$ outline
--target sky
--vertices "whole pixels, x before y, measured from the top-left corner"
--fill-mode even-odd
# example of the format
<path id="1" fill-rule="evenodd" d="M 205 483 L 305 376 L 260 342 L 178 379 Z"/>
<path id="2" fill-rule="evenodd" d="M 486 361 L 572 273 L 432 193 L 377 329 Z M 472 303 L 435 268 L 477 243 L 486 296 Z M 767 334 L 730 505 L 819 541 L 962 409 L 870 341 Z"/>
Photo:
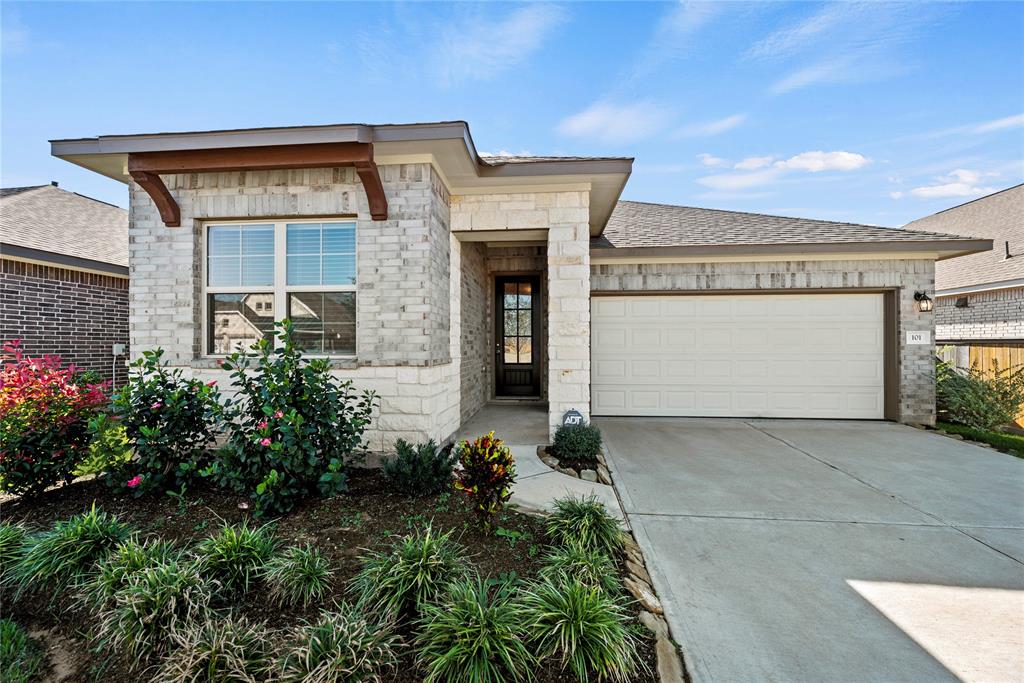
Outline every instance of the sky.
<path id="1" fill-rule="evenodd" d="M 1024 181 L 1024 2 L 837 3 L 409 3 L 1 3 L 0 11 L 0 184 L 5 187 L 48 183 L 126 207 L 126 186 L 49 156 L 48 139 L 117 134 L 291 125 L 465 120 L 481 153 L 633 156 L 636 160 L 623 199 L 896 226 Z"/>

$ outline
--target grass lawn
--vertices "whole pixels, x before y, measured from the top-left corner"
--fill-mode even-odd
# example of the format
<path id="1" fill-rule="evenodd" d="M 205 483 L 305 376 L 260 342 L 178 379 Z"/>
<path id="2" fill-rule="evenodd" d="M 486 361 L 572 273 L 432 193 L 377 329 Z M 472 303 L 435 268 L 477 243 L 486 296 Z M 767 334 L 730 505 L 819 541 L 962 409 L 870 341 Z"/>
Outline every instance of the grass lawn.
<path id="1" fill-rule="evenodd" d="M 1019 458 L 1024 458 L 1024 436 L 1015 434 L 981 430 L 957 424 L 939 421 L 936 428 L 945 432 L 964 436 L 964 438 L 989 444 L 1002 451 Z"/>

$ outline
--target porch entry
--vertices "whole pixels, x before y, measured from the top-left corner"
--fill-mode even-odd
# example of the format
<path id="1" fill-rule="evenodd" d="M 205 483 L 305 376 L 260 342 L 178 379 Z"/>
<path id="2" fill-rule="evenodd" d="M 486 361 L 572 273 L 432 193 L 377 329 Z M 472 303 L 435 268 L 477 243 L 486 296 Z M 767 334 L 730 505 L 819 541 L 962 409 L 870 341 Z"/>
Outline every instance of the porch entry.
<path id="1" fill-rule="evenodd" d="M 540 397 L 540 362 L 537 341 L 540 328 L 540 301 L 539 276 L 502 276 L 495 279 L 496 300 L 495 305 L 495 397 Z"/>

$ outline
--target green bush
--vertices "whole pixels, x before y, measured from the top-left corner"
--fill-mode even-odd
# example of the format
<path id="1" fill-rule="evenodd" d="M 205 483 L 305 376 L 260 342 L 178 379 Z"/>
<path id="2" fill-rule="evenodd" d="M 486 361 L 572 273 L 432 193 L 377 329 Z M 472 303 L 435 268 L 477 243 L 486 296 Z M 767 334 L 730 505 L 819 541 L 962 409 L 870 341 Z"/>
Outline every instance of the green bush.
<path id="1" fill-rule="evenodd" d="M 523 590 L 521 598 L 524 618 L 535 650 L 541 659 L 558 659 L 563 669 L 568 668 L 581 683 L 593 680 L 629 681 L 640 667 L 637 638 L 630 629 L 628 613 L 623 603 L 598 587 L 589 585 L 561 576 L 558 580 L 548 580 L 533 584 Z"/>
<path id="2" fill-rule="evenodd" d="M 399 641 L 384 628 L 367 620 L 363 614 L 343 603 L 333 612 L 324 611 L 316 622 L 303 624 L 291 630 L 286 641 L 286 648 L 277 665 L 280 683 L 382 683 L 382 672 L 394 670 L 397 664 L 396 650 Z"/>
<path id="3" fill-rule="evenodd" d="M 465 549 L 452 538 L 452 532 L 438 534 L 429 526 L 398 539 L 385 551 L 372 551 L 362 558 L 362 568 L 352 581 L 351 588 L 356 598 L 359 608 L 384 620 L 392 621 L 418 614 L 426 604 L 444 594 L 450 583 L 468 577 L 469 571 Z"/>
<path id="4" fill-rule="evenodd" d="M 592 494 L 586 497 L 571 496 L 554 501 L 554 511 L 547 520 L 546 527 L 549 537 L 559 545 L 568 546 L 578 546 L 587 550 L 594 550 L 613 555 L 623 548 L 623 533 L 618 521 L 610 515 L 604 505 Z"/>
<path id="5" fill-rule="evenodd" d="M 263 569 L 263 576 L 269 589 L 269 597 L 272 602 L 284 606 L 307 606 L 315 601 L 322 601 L 330 588 L 332 572 L 329 561 L 315 548 L 307 545 L 290 547 L 268 561 Z"/>
<path id="6" fill-rule="evenodd" d="M 493 515 L 502 509 L 512 494 L 512 487 L 516 478 L 516 470 L 514 460 L 509 449 L 501 439 L 496 439 L 493 431 L 471 442 L 465 440 L 457 447 L 459 463 L 462 467 L 457 476 L 455 488 L 464 493 L 471 499 L 482 529 L 487 532 L 491 531 Z"/>
<path id="7" fill-rule="evenodd" d="M 18 561 L 25 547 L 28 534 L 27 530 L 20 524 L 13 524 L 6 522 L 0 522 L 0 587 L 9 581 L 9 575 L 14 566 Z"/>
<path id="8" fill-rule="evenodd" d="M 454 466 L 458 457 L 451 448 L 441 448 L 433 440 L 413 446 L 402 439 L 398 439 L 395 446 L 396 454 L 394 459 L 386 458 L 382 460 L 383 473 L 395 490 L 408 495 L 423 496 L 441 493 L 451 486 Z"/>
<path id="9" fill-rule="evenodd" d="M 233 618 L 229 617 L 224 619 L 213 618 L 188 624 L 171 634 L 172 654 L 164 658 L 155 676 L 155 683 L 252 683 L 269 680 L 272 667 L 272 645 L 264 626 L 251 623 L 243 617 Z"/>
<path id="10" fill-rule="evenodd" d="M 152 540 L 140 542 L 133 538 L 121 543 L 99 562 L 94 573 L 82 585 L 80 601 L 96 612 L 111 605 L 117 591 L 121 589 L 132 575 L 142 570 L 176 559 L 181 554 L 171 542 L 160 540 Z"/>
<path id="11" fill-rule="evenodd" d="M 1024 366 L 1001 369 L 995 363 L 992 373 L 986 374 L 974 367 L 966 370 L 957 368 L 952 364 L 936 359 L 936 398 L 938 411 L 948 420 L 981 430 L 995 431 L 1013 422 L 1024 404 Z"/>
<path id="12" fill-rule="evenodd" d="M 542 577 L 554 580 L 564 577 L 571 578 L 587 586 L 598 587 L 611 594 L 621 593 L 621 585 L 618 575 L 618 570 L 614 562 L 603 550 L 584 547 L 573 542 L 565 546 L 556 548 L 544 557 L 544 565 L 540 572 Z"/>
<path id="13" fill-rule="evenodd" d="M 99 561 L 131 535 L 131 528 L 114 517 L 97 509 L 94 503 L 90 511 L 57 523 L 52 530 L 31 536 L 10 574 L 18 597 L 23 594 L 48 595 L 51 603 L 59 599 L 67 588 L 79 585 Z"/>
<path id="14" fill-rule="evenodd" d="M 190 484 L 209 458 L 207 450 L 216 436 L 215 426 L 220 411 L 219 392 L 215 383 L 185 377 L 181 368 L 170 368 L 162 361 L 163 349 L 143 351 L 143 356 L 133 363 L 129 381 L 114 397 L 112 407 L 134 449 L 135 459 L 110 472 L 107 482 L 117 489 L 130 489 L 137 494 L 148 491 L 180 490 Z"/>
<path id="15" fill-rule="evenodd" d="M 0 681 L 7 683 L 27 683 L 35 679 L 44 663 L 44 656 L 41 648 L 29 636 L 26 630 L 11 620 L 5 618 L 0 620 Z"/>
<path id="16" fill-rule="evenodd" d="M 127 467 L 132 459 L 132 450 L 125 428 L 106 413 L 100 413 L 89 421 L 89 428 L 91 439 L 87 455 L 74 470 L 74 476 L 88 476 L 120 471 Z"/>
<path id="17" fill-rule="evenodd" d="M 452 585 L 447 596 L 441 602 L 425 604 L 416 639 L 420 660 L 426 669 L 425 683 L 444 681 L 448 683 L 497 683 L 530 680 L 537 660 L 525 644 L 524 612 L 512 599 L 511 589 L 500 585 L 491 596 L 487 584 L 478 580 L 468 580 Z"/>
<path id="18" fill-rule="evenodd" d="M 238 397 L 225 403 L 229 442 L 205 473 L 221 483 L 254 500 L 257 515 L 288 512 L 299 501 L 314 494 L 333 495 L 347 489 L 346 466 L 358 453 L 375 404 L 375 393 L 367 391 L 357 396 L 351 383 L 338 380 L 330 372 L 331 362 L 328 358 L 305 359 L 294 338 L 294 326 L 287 320 L 278 324 L 275 334 L 281 346 L 275 350 L 273 341 L 263 338 L 253 346 L 253 354 L 232 353 L 222 364 L 222 368 L 231 371 Z"/>
<path id="19" fill-rule="evenodd" d="M 200 542 L 196 548 L 196 555 L 201 572 L 206 576 L 217 581 L 226 592 L 248 591 L 251 585 L 261 574 L 266 564 L 278 548 L 272 525 L 251 528 L 244 522 L 240 526 L 224 525 L 215 535 Z"/>
<path id="20" fill-rule="evenodd" d="M 551 451 L 557 458 L 596 464 L 602 444 L 602 438 L 600 430 L 592 424 L 585 424 L 574 426 L 566 426 L 562 425 L 556 428 L 552 444 Z"/>

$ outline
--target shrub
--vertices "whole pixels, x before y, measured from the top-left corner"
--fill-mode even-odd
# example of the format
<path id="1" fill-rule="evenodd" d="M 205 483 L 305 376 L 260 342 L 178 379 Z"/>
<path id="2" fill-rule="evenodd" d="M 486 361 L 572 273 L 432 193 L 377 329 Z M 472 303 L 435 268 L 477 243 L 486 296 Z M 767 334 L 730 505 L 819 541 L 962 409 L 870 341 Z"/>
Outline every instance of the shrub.
<path id="1" fill-rule="evenodd" d="M 553 549 L 544 559 L 544 564 L 540 573 L 542 577 L 555 580 L 561 577 L 571 578 L 587 586 L 598 587 L 612 594 L 618 594 L 621 589 L 617 568 L 613 560 L 602 550 L 584 547 L 575 543 Z"/>
<path id="2" fill-rule="evenodd" d="M 348 605 L 341 604 L 334 612 L 323 612 L 316 622 L 305 623 L 291 630 L 287 643 L 287 648 L 278 663 L 279 680 L 284 683 L 378 683 L 382 681 L 381 672 L 395 669 L 397 662 L 395 650 L 399 640 L 380 626 L 367 620 L 363 614 Z"/>
<path id="3" fill-rule="evenodd" d="M 58 356 L 48 356 L 33 359 L 24 354 L 17 340 L 4 345 L 0 360 L 0 490 L 24 496 L 36 496 L 51 485 L 72 480 L 72 471 L 87 452 L 89 441 L 88 423 L 106 400 L 104 385 L 96 384 L 83 385 L 76 382 L 74 365 L 62 368 Z"/>
<path id="4" fill-rule="evenodd" d="M 604 505 L 592 494 L 586 497 L 578 497 L 572 496 L 554 501 L 554 511 L 547 521 L 546 528 L 549 536 L 557 543 L 564 546 L 575 545 L 587 550 L 596 550 L 611 555 L 623 548 L 623 533 L 617 520 L 609 514 Z"/>
<path id="5" fill-rule="evenodd" d="M 96 563 L 102 559 L 119 544 L 127 540 L 131 534 L 131 528 L 114 517 L 97 509 L 94 503 L 90 511 L 57 523 L 52 530 L 29 537 L 23 552 L 10 573 L 18 596 L 27 593 L 50 596 L 51 603 L 57 599 L 66 588 L 80 584 Z"/>
<path id="6" fill-rule="evenodd" d="M 469 575 L 465 549 L 451 538 L 453 532 L 437 533 L 429 526 L 396 540 L 386 552 L 371 552 L 362 558 L 362 568 L 353 579 L 351 587 L 356 597 L 358 606 L 365 612 L 380 616 L 383 620 L 397 620 L 420 612 L 424 605 L 436 599 L 446 591 L 449 584 Z"/>
<path id="7" fill-rule="evenodd" d="M 164 659 L 155 677 L 156 683 L 220 683 L 224 682 L 251 683 L 268 680 L 272 665 L 271 644 L 264 627 L 251 623 L 243 617 L 229 619 L 209 619 L 199 622 L 193 622 L 170 634 L 172 654 Z"/>
<path id="8" fill-rule="evenodd" d="M 87 579 L 82 587 L 81 602 L 95 610 L 99 611 L 111 604 L 117 591 L 121 589 L 132 575 L 145 569 L 176 559 L 180 554 L 170 542 L 161 540 L 140 542 L 134 539 L 130 539 L 118 545 L 98 564 L 96 572 Z"/>
<path id="9" fill-rule="evenodd" d="M 0 620 L 0 679 L 6 683 L 27 683 L 35 679 L 43 664 L 44 658 L 43 652 L 23 628 L 11 620 L 5 618 Z"/>
<path id="10" fill-rule="evenodd" d="M 207 460 L 207 449 L 215 437 L 214 425 L 220 410 L 219 393 L 214 382 L 204 383 L 200 380 L 184 377 L 181 368 L 170 369 L 162 360 L 163 349 L 143 351 L 143 356 L 133 363 L 129 381 L 113 398 L 113 409 L 134 449 L 135 459 L 109 474 L 108 483 L 119 489 L 131 488 L 136 494 L 148 491 L 180 490 L 188 486 Z"/>
<path id="11" fill-rule="evenodd" d="M 19 524 L 14 524 L 3 522 L 0 525 L 0 585 L 6 584 L 12 569 L 19 559 L 23 550 L 26 546 L 27 532 L 25 528 Z"/>
<path id="12" fill-rule="evenodd" d="M 87 454 L 74 470 L 74 476 L 101 475 L 108 472 L 115 472 L 126 468 L 132 459 L 132 450 L 125 428 L 106 413 L 99 413 L 89 421 L 90 436 L 91 440 Z"/>
<path id="13" fill-rule="evenodd" d="M 472 501 L 482 528 L 488 532 L 491 528 L 493 515 L 500 510 L 511 496 L 516 474 L 514 460 L 509 450 L 500 439 L 495 438 L 493 431 L 471 442 L 465 441 L 459 445 L 459 459 L 462 469 L 458 474 L 455 485 L 456 489 L 464 492 Z"/>
<path id="14" fill-rule="evenodd" d="M 595 586 L 589 586 L 565 577 L 558 580 L 541 581 L 523 590 L 521 601 L 529 633 L 540 659 L 555 658 L 559 659 L 563 669 L 569 668 L 581 683 L 591 680 L 627 681 L 641 665 L 637 653 L 638 643 L 628 624 L 628 615 L 622 602 Z"/>
<path id="15" fill-rule="evenodd" d="M 1013 422 L 1024 404 L 1024 366 L 1001 369 L 995 364 L 991 373 L 984 373 L 974 366 L 966 370 L 937 359 L 936 364 L 936 397 L 938 409 L 952 421 L 978 429 L 993 431 Z"/>
<path id="16" fill-rule="evenodd" d="M 375 403 L 374 392 L 355 393 L 351 382 L 340 381 L 331 375 L 329 358 L 306 360 L 294 339 L 294 327 L 289 321 L 282 321 L 275 333 L 282 345 L 276 351 L 271 341 L 264 338 L 253 346 L 254 355 L 231 354 L 221 366 L 231 371 L 240 399 L 226 402 L 230 442 L 206 473 L 226 485 L 253 498 L 257 514 L 288 512 L 300 500 L 317 492 L 328 496 L 347 489 L 346 466 L 359 449 Z"/>
<path id="17" fill-rule="evenodd" d="M 445 600 L 425 606 L 416 641 L 419 648 L 419 656 L 427 671 L 424 682 L 444 681 L 450 683 L 496 683 L 531 679 L 536 659 L 525 645 L 523 612 L 511 599 L 511 590 L 506 586 L 499 586 L 491 596 L 486 584 L 477 579 L 453 584 Z"/>
<path id="18" fill-rule="evenodd" d="M 271 525 L 251 528 L 244 522 L 239 526 L 224 525 L 217 534 L 200 542 L 195 550 L 201 571 L 205 575 L 218 581 L 226 591 L 248 591 L 252 582 L 259 576 L 268 560 L 272 557 L 277 547 L 277 542 Z"/>
<path id="19" fill-rule="evenodd" d="M 573 426 L 558 426 L 555 432 L 551 449 L 554 455 L 560 459 L 596 464 L 602 444 L 602 438 L 600 430 L 592 424 L 584 424 Z"/>
<path id="20" fill-rule="evenodd" d="M 315 548 L 308 545 L 288 547 L 285 551 L 269 560 L 262 573 L 269 588 L 269 596 L 272 601 L 283 606 L 307 606 L 314 601 L 319 601 L 323 599 L 330 587 L 332 572 L 328 560 Z"/>
<path id="21" fill-rule="evenodd" d="M 210 604 L 211 596 L 217 586 L 206 579 L 199 573 L 196 563 L 173 559 L 128 575 L 124 585 L 115 593 L 112 605 L 100 612 L 96 634 L 98 641 L 106 650 L 125 654 L 135 667 L 166 653 L 172 645 L 171 636 L 188 627 L 192 622 L 206 620 L 211 615 Z"/>
<path id="22" fill-rule="evenodd" d="M 396 454 L 395 459 L 383 458 L 382 463 L 383 473 L 395 490 L 408 495 L 424 496 L 441 493 L 451 485 L 454 466 L 458 456 L 454 453 L 452 448 L 441 448 L 432 439 L 426 443 L 413 446 L 400 438 L 395 444 Z"/>

